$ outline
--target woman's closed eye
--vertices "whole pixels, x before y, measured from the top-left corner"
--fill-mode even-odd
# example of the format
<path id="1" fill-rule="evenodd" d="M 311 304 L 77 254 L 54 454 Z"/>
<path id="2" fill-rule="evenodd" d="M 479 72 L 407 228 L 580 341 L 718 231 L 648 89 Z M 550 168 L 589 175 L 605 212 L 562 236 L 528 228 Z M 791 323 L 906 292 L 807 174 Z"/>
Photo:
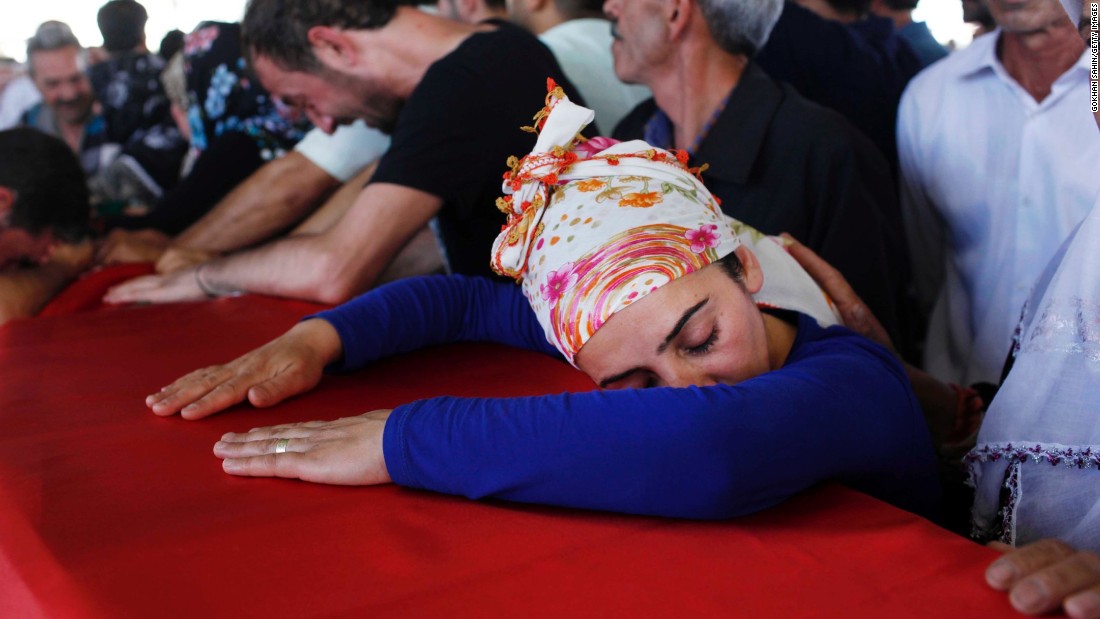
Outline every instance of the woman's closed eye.
<path id="1" fill-rule="evenodd" d="M 660 386 L 659 378 L 652 372 L 642 368 L 638 368 L 613 381 L 604 383 L 601 387 L 608 390 L 631 389 L 640 389 Z"/>
<path id="2" fill-rule="evenodd" d="M 719 335 L 719 331 L 716 323 L 712 328 L 707 338 L 702 342 L 698 344 L 686 347 L 685 350 L 689 355 L 702 355 L 708 353 L 717 341 Z"/>

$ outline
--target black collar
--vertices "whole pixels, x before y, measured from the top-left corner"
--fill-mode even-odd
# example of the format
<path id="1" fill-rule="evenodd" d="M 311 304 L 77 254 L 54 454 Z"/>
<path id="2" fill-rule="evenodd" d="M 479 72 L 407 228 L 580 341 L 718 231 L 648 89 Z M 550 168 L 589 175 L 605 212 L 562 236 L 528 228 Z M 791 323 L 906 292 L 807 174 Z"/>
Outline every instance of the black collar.
<path id="1" fill-rule="evenodd" d="M 724 110 L 700 146 L 693 159 L 694 165 L 710 164 L 705 175 L 740 184 L 747 183 L 779 107 L 786 95 L 782 87 L 753 62 L 749 62 L 731 94 Z"/>

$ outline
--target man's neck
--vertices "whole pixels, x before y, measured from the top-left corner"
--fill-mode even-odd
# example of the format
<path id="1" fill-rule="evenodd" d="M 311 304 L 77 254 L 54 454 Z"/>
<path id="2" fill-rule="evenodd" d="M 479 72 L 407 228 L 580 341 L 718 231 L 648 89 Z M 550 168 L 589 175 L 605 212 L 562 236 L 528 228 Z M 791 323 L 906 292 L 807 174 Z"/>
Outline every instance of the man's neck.
<path id="1" fill-rule="evenodd" d="M 1084 44 L 1072 23 L 1066 18 L 1043 29 L 1025 33 L 1003 32 L 998 43 L 998 55 L 1010 76 L 1038 102 L 1042 102 L 1050 93 L 1053 83 L 1077 62 L 1084 50 Z"/>
<path id="2" fill-rule="evenodd" d="M 532 33 L 538 36 L 543 34 L 547 31 L 570 20 L 557 10 L 556 5 L 552 2 L 547 4 L 545 8 L 529 16 L 528 23 L 524 24 Z"/>
<path id="3" fill-rule="evenodd" d="M 87 114 L 83 119 L 72 121 L 64 121 L 51 106 L 47 108 L 46 127 L 50 127 L 57 132 L 58 136 L 63 139 L 73 152 L 79 155 L 81 150 L 86 127 L 98 110 L 98 104 L 87 112 Z"/>
<path id="4" fill-rule="evenodd" d="M 691 148 L 730 91 L 738 84 L 748 62 L 744 56 L 733 57 L 714 48 L 700 49 L 694 54 L 685 48 L 680 51 L 686 51 L 674 60 L 673 66 L 650 84 L 658 107 L 670 118 L 674 128 L 674 147 L 682 149 Z"/>
<path id="5" fill-rule="evenodd" d="M 134 55 L 144 55 L 148 53 L 148 50 L 143 43 L 133 48 L 122 50 L 117 50 L 108 52 L 107 56 L 111 59 L 119 58 Z"/>
<path id="6" fill-rule="evenodd" d="M 900 30 L 913 23 L 912 15 L 912 11 L 893 11 L 888 15 L 893 21 L 896 30 Z"/>
<path id="7" fill-rule="evenodd" d="M 406 99 L 420 82 L 430 66 L 452 52 L 464 41 L 475 33 L 491 31 L 496 27 L 482 24 L 466 24 L 432 15 L 411 7 L 400 7 L 390 24 L 376 31 L 370 31 L 371 43 L 377 53 L 386 55 L 393 66 L 389 72 L 394 77 L 398 91 Z"/>
<path id="8" fill-rule="evenodd" d="M 912 13 L 912 9 L 893 9 L 883 0 L 872 0 L 870 7 L 870 13 L 877 16 L 891 19 L 894 23 L 895 29 L 899 30 L 913 23 Z"/>
<path id="9" fill-rule="evenodd" d="M 63 139 L 69 146 L 71 150 L 79 155 L 81 151 L 82 142 L 86 125 L 86 122 L 76 123 L 66 123 L 58 121 L 58 129 Z"/>

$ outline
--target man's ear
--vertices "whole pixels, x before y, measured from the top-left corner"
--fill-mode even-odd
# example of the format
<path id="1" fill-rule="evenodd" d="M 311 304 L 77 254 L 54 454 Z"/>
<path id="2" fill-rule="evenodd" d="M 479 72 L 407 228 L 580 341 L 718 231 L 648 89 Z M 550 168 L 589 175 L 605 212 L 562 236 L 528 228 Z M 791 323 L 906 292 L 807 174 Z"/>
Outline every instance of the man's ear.
<path id="1" fill-rule="evenodd" d="M 694 0 L 666 0 L 665 15 L 667 19 L 670 39 L 674 41 L 681 39 L 685 34 L 694 16 L 695 6 Z"/>
<path id="2" fill-rule="evenodd" d="M 307 37 L 318 60 L 324 65 L 333 69 L 345 71 L 357 63 L 357 48 L 351 37 L 343 30 L 326 26 L 313 26 L 307 33 Z"/>
<path id="3" fill-rule="evenodd" d="M 530 14 L 534 14 L 543 11 L 551 0 L 516 0 L 522 2 L 526 5 L 527 13 Z"/>
<path id="4" fill-rule="evenodd" d="M 739 245 L 735 251 L 743 266 L 743 283 L 749 294 L 755 294 L 761 290 L 763 283 L 763 274 L 758 261 L 755 255 L 749 248 L 744 245 Z"/>

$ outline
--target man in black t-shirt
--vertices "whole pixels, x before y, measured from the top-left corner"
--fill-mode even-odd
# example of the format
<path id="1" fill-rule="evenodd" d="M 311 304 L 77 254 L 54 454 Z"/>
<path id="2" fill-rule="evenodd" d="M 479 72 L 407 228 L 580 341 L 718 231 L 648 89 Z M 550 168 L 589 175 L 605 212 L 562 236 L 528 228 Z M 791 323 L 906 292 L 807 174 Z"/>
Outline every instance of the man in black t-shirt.
<path id="1" fill-rule="evenodd" d="M 504 219 L 495 206 L 507 157 L 530 152 L 536 137 L 520 130 L 544 104 L 548 76 L 560 84 L 574 101 L 580 99 L 548 49 L 527 31 L 503 23 L 468 25 L 433 16 L 391 0 L 374 0 L 352 3 L 331 0 L 251 0 L 242 24 L 246 48 L 264 87 L 327 133 L 358 118 L 392 134 L 392 143 L 369 184 L 346 213 L 324 232 L 287 238 L 186 271 L 134 280 L 109 292 L 108 302 L 189 300 L 242 290 L 333 303 L 341 302 L 368 288 L 404 244 L 437 215 L 439 237 L 452 272 L 489 275 L 489 252 Z"/>

